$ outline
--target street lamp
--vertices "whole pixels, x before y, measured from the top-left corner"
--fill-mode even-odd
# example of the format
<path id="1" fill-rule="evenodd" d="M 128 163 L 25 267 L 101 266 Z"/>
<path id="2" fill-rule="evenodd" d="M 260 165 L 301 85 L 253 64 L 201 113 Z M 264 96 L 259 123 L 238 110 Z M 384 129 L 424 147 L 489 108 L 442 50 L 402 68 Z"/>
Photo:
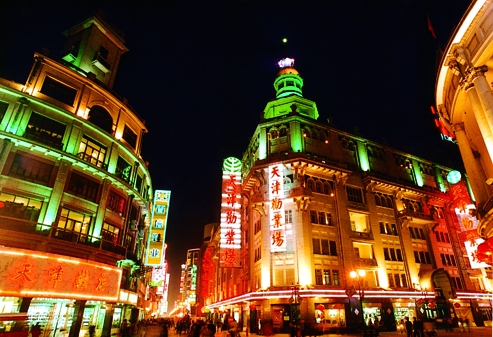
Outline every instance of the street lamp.
<path id="1" fill-rule="evenodd" d="M 292 295 L 289 300 L 289 303 L 292 304 L 294 303 L 294 310 L 291 310 L 292 314 L 292 323 L 298 324 L 300 316 L 300 311 L 299 304 L 301 303 L 302 299 L 299 295 L 299 291 L 300 289 L 298 285 L 296 285 L 291 287 L 292 293 Z"/>
<path id="2" fill-rule="evenodd" d="M 362 283 L 363 279 L 366 275 L 366 274 L 365 270 L 358 270 L 356 271 L 351 271 L 350 273 L 350 277 L 357 280 L 359 300 L 360 300 L 360 304 L 361 314 L 363 326 L 363 336 L 367 337 L 366 324 L 363 312 L 364 289 L 362 286 Z"/>

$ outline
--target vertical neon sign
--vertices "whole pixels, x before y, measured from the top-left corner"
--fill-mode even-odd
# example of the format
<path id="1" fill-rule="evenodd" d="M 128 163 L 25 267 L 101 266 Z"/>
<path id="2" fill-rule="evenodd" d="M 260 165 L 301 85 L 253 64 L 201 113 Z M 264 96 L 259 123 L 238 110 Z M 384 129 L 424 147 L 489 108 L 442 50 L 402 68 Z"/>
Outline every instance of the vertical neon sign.
<path id="1" fill-rule="evenodd" d="M 154 199 L 152 216 L 152 220 L 148 242 L 146 259 L 145 264 L 149 266 L 161 266 L 164 262 L 165 237 L 168 214 L 170 197 L 171 191 L 161 190 L 156 190 Z"/>
<path id="2" fill-rule="evenodd" d="M 224 160 L 223 165 L 222 195 L 221 206 L 220 251 L 220 267 L 232 268 L 241 266 L 240 253 L 242 239 L 241 234 L 241 169 L 242 165 L 240 160 L 233 157 L 229 157 Z"/>
<path id="3" fill-rule="evenodd" d="M 281 252 L 286 251 L 286 239 L 285 235 L 286 229 L 283 199 L 284 197 L 283 165 L 279 164 L 275 165 L 269 166 L 269 199 L 271 203 L 270 216 L 271 252 Z"/>

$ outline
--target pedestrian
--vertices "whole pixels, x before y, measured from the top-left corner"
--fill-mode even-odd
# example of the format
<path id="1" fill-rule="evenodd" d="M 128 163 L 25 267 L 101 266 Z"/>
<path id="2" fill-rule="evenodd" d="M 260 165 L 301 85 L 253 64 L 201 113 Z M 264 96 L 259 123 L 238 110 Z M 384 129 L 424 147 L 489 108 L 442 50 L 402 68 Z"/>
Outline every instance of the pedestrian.
<path id="1" fill-rule="evenodd" d="M 468 318 L 465 318 L 464 322 L 466 325 L 468 329 L 468 332 L 472 332 L 470 323 Z"/>
<path id="2" fill-rule="evenodd" d="M 462 317 L 460 317 L 459 320 L 459 326 L 462 330 L 462 332 L 465 332 L 465 328 L 464 321 Z"/>
<path id="3" fill-rule="evenodd" d="M 90 325 L 88 329 L 89 337 L 93 337 L 95 336 L 95 332 L 96 328 L 95 325 Z"/>
<path id="4" fill-rule="evenodd" d="M 412 323 L 406 315 L 405 320 L 405 326 L 407 334 L 407 337 L 413 337 L 413 325 Z"/>
<path id="5" fill-rule="evenodd" d="M 127 319 L 124 319 L 121 325 L 120 331 L 121 337 L 126 337 L 130 336 L 128 334 L 129 330 L 128 323 Z"/>
<path id="6" fill-rule="evenodd" d="M 34 337 L 38 337 L 40 336 L 42 331 L 41 332 L 41 327 L 39 322 L 38 322 L 33 326 L 31 328 L 31 336 Z"/>
<path id="7" fill-rule="evenodd" d="M 236 337 L 236 334 L 238 330 L 238 325 L 235 319 L 233 317 L 233 319 L 229 324 L 229 329 L 230 337 Z"/>

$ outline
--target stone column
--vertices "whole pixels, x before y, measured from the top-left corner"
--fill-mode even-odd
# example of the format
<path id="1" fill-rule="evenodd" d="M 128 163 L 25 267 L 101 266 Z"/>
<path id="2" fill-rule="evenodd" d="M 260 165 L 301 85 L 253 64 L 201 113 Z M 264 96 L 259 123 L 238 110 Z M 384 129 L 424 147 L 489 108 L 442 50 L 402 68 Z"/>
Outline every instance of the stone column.
<path id="1" fill-rule="evenodd" d="M 82 324 L 83 319 L 83 315 L 86 303 L 86 300 L 77 300 L 75 304 L 75 309 L 73 317 L 73 322 L 70 329 L 69 336 L 70 337 L 79 337 L 80 331 Z"/>
<path id="2" fill-rule="evenodd" d="M 458 143 L 460 152 L 463 160 L 468 177 L 469 177 L 476 201 L 480 204 L 485 203 L 488 199 L 488 194 L 485 187 L 485 184 L 482 180 L 483 175 L 480 169 L 478 168 L 476 159 L 475 159 L 468 140 L 467 136 L 465 132 L 464 123 L 458 123 L 454 125 L 455 135 Z"/>
<path id="3" fill-rule="evenodd" d="M 110 303 L 106 303 L 106 307 L 104 320 L 103 327 L 101 335 L 101 337 L 110 337 L 112 328 L 114 310 L 115 308 L 115 304 Z"/>
<path id="4" fill-rule="evenodd" d="M 55 181 L 47 208 L 47 211 L 43 223 L 47 225 L 52 225 L 56 218 L 57 214 L 64 191 L 65 184 L 69 173 L 72 166 L 71 162 L 65 159 L 61 159 L 58 168 L 57 176 Z"/>

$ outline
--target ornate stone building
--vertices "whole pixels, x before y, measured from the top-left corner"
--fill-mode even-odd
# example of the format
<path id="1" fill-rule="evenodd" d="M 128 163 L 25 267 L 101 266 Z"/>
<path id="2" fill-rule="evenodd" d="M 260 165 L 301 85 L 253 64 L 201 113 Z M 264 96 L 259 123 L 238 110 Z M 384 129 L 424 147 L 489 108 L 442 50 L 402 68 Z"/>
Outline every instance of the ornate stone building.
<path id="1" fill-rule="evenodd" d="M 270 323 L 277 332 L 288 332 L 292 323 L 332 332 L 354 330 L 364 317 L 365 322 L 378 319 L 383 330 L 395 330 L 403 316 L 418 317 L 428 322 L 450 317 L 466 317 L 479 326 L 491 321 L 491 274 L 482 266 L 476 269 L 472 267 L 461 238 L 463 229 L 459 219 L 465 219 L 470 223 L 477 223 L 467 189 L 467 177 L 448 167 L 335 128 L 317 120 L 319 116 L 316 103 L 302 96 L 303 80 L 290 59 L 283 59 L 274 84 L 276 99 L 269 101 L 241 161 L 241 191 L 232 189 L 232 182 L 223 189 L 223 207 L 226 211 L 221 220 L 221 227 L 228 227 L 228 231 L 217 230 L 211 237 L 209 248 L 213 251 L 209 260 L 215 267 L 205 288 L 201 284 L 204 303 L 213 318 L 223 320 L 232 316 L 251 332 L 257 332 Z M 242 204 L 236 213 L 233 199 Z"/>
<path id="2" fill-rule="evenodd" d="M 65 31 L 66 43 L 61 60 L 54 59 L 47 53 L 35 53 L 33 66 L 25 85 L 0 78 L 0 246 L 1 281 L 0 312 L 27 312 L 31 322 L 40 321 L 44 332 L 56 333 L 70 330 L 70 336 L 74 337 L 91 325 L 95 325 L 97 335 L 109 336 L 120 325 L 123 318 L 136 320 L 139 316 L 139 309 L 145 306 L 145 270 L 142 265 L 145 249 L 145 230 L 149 223 L 149 209 L 152 192 L 151 178 L 145 162 L 141 156 L 142 137 L 147 131 L 145 123 L 128 104 L 111 90 L 122 54 L 128 51 L 120 34 L 100 17 L 95 16 Z"/>

